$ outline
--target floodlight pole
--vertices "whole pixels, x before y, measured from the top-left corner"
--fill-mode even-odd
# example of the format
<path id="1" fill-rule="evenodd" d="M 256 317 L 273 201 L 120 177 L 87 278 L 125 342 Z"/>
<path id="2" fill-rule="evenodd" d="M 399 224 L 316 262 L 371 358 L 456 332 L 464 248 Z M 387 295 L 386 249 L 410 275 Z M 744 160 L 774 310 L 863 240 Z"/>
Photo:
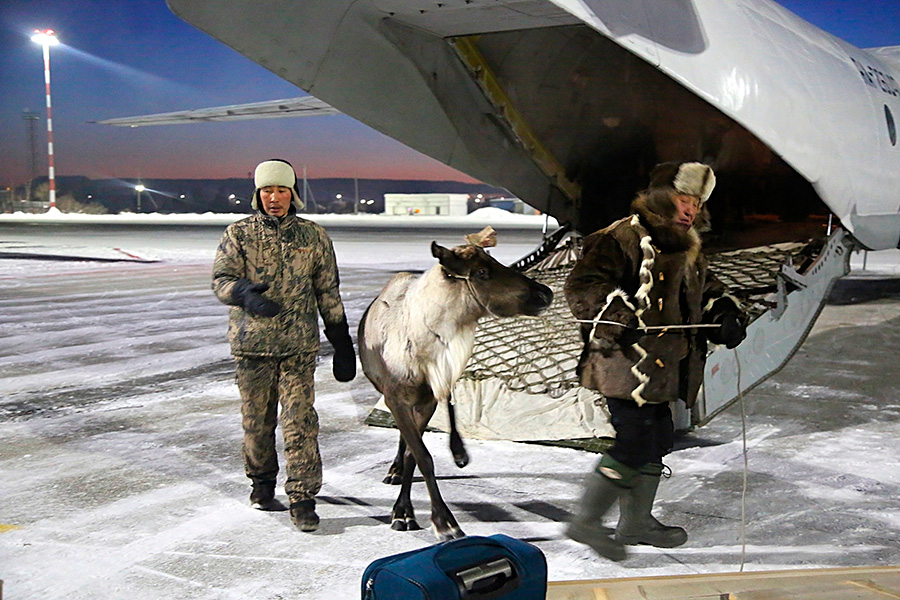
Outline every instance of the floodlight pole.
<path id="1" fill-rule="evenodd" d="M 47 120 L 48 146 L 48 166 L 49 196 L 50 210 L 56 210 L 56 204 L 55 174 L 53 144 L 52 113 L 50 78 L 50 63 L 49 46 L 58 44 L 59 42 L 53 30 L 36 30 L 34 35 L 31 39 L 42 46 L 43 51 L 44 73 L 46 96 Z"/>
<path id="2" fill-rule="evenodd" d="M 56 207 L 55 172 L 53 144 L 52 112 L 50 80 L 49 44 L 42 44 L 46 93 L 47 122 L 48 142 L 48 168 L 49 190 L 49 201 L 51 210 Z"/>

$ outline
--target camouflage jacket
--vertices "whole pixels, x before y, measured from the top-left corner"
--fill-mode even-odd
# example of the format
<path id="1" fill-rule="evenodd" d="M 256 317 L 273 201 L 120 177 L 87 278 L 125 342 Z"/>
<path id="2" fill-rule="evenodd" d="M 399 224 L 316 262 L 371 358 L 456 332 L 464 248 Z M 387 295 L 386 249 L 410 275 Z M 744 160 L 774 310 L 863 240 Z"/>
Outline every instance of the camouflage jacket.
<path id="1" fill-rule="evenodd" d="M 234 356 L 267 356 L 282 357 L 317 351 L 319 347 L 318 311 L 326 325 L 339 323 L 346 316 L 339 292 L 339 277 L 332 242 L 321 226 L 292 214 L 282 220 L 262 214 L 256 214 L 228 226 L 218 247 L 214 263 L 212 289 L 220 301 L 231 306 L 229 317 L 228 338 Z M 281 306 L 279 314 L 272 318 L 253 316 L 235 303 L 232 297 L 234 282 L 243 277 L 254 283 L 268 283 L 270 288 L 263 295 Z"/>

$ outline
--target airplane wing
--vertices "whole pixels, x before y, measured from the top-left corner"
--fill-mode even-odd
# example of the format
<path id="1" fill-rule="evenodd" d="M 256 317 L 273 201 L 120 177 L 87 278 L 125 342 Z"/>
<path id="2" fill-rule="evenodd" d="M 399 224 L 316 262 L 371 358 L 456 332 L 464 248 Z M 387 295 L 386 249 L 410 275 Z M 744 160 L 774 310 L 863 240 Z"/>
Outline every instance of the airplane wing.
<path id="1" fill-rule="evenodd" d="M 111 119 L 96 122 L 106 125 L 134 127 L 152 125 L 165 125 L 204 122 L 290 117 L 319 116 L 339 114 L 339 110 L 312 96 L 217 107 Z"/>

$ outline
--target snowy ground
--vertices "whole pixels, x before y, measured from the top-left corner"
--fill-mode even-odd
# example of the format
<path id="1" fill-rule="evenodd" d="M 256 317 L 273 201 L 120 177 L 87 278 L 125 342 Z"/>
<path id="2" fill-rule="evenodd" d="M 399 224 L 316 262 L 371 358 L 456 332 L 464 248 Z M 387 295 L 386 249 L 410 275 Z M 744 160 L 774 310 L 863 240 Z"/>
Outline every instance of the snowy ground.
<path id="1" fill-rule="evenodd" d="M 320 530 L 310 535 L 294 530 L 286 513 L 261 513 L 247 506 L 249 487 L 241 469 L 238 397 L 224 336 L 226 312 L 208 290 L 216 230 L 151 229 L 113 241 L 68 228 L 47 232 L 15 228 L 0 219 L 0 251 L 41 247 L 43 253 L 152 254 L 156 263 L 0 259 L 0 574 L 6 599 L 356 599 L 362 570 L 374 559 L 434 543 L 430 531 L 394 532 L 386 523 L 398 489 L 380 483 L 396 448 L 397 432 L 362 424 L 377 396 L 362 374 L 349 384 L 338 384 L 330 376 L 330 357 L 322 356 L 316 376 L 325 484 L 319 498 Z M 674 476 L 662 483 L 656 516 L 689 529 L 687 545 L 671 550 L 636 548 L 624 563 L 612 564 L 560 535 L 596 456 L 574 450 L 508 442 L 467 441 L 472 463 L 462 471 L 453 466 L 444 434 L 426 434 L 444 495 L 467 534 L 503 533 L 534 542 L 547 556 L 550 580 L 737 571 L 745 561 L 745 570 L 900 564 L 900 396 L 895 362 L 900 340 L 900 254 L 884 252 L 854 258 L 855 275 L 840 285 L 805 344 L 788 366 L 744 398 L 748 469 L 746 495 L 742 504 L 744 468 L 740 405 L 678 440 L 678 449 L 666 459 Z M 352 326 L 394 268 L 424 269 L 431 264 L 424 232 L 378 235 L 367 229 L 353 234 L 334 232 L 344 295 Z M 429 499 L 419 483 L 412 492 L 421 523 L 427 524 Z M 521 231 L 501 257 L 508 261 L 530 250 Z M 466 231 L 443 235 L 450 244 Z"/>

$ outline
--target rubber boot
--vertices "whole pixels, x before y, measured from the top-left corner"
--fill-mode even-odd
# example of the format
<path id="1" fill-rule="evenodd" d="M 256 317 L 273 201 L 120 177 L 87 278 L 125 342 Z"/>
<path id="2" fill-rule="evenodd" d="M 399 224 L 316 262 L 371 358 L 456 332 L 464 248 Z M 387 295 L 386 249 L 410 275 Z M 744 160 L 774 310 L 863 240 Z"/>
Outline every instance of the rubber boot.
<path id="1" fill-rule="evenodd" d="M 569 523 L 566 534 L 572 540 L 588 545 L 600 555 L 610 560 L 619 561 L 626 559 L 625 547 L 615 539 L 614 532 L 611 528 L 602 525 L 603 518 L 616 502 L 624 491 L 622 483 L 628 483 L 628 479 L 624 478 L 608 465 L 614 464 L 624 470 L 629 469 L 611 458 L 604 456 L 597 468 L 587 475 L 585 486 L 585 490 L 577 513 Z M 605 471 L 620 479 L 615 480 L 604 474 Z"/>
<path id="2" fill-rule="evenodd" d="M 620 519 L 616 529 L 615 539 L 625 545 L 649 545 L 662 548 L 674 548 L 687 542 L 687 532 L 682 528 L 663 525 L 651 515 L 651 511 L 659 485 L 662 465 L 647 465 L 635 480 L 635 485 L 630 489 L 624 490 L 620 499 Z"/>

